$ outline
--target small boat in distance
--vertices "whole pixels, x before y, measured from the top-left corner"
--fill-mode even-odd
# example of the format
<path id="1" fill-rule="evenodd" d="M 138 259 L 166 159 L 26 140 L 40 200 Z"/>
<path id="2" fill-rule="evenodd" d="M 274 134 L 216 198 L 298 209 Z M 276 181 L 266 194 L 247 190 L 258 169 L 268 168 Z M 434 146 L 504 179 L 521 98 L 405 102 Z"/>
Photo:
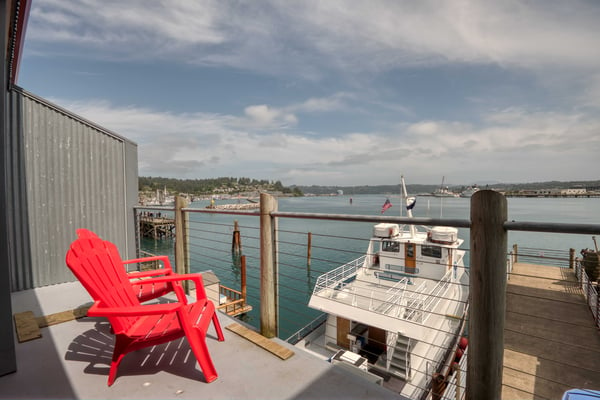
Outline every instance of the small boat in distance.
<path id="1" fill-rule="evenodd" d="M 449 190 L 448 186 L 444 186 L 444 181 L 445 177 L 443 177 L 442 182 L 440 186 L 441 187 L 437 189 L 431 194 L 435 197 L 459 197 L 459 195 Z"/>
<path id="2" fill-rule="evenodd" d="M 468 297 L 469 281 L 463 262 L 465 251 L 459 249 L 464 240 L 458 238 L 458 229 L 449 227 L 417 227 L 386 223 L 375 224 L 366 254 L 318 277 L 308 307 L 325 312 L 327 320 L 296 345 L 334 363 L 341 364 L 355 373 L 382 384 L 408 398 L 417 399 L 425 398 L 430 390 L 433 374 L 443 373 L 455 359 L 456 350 L 464 324 Z M 407 196 L 405 184 L 402 176 L 402 196 L 406 203 L 407 216 L 411 218 L 414 199 Z"/>
<path id="3" fill-rule="evenodd" d="M 477 188 L 477 185 L 472 185 L 474 186 L 470 186 L 460 193 L 460 197 L 464 197 L 468 198 L 472 197 L 473 194 L 480 190 L 478 186 Z"/>

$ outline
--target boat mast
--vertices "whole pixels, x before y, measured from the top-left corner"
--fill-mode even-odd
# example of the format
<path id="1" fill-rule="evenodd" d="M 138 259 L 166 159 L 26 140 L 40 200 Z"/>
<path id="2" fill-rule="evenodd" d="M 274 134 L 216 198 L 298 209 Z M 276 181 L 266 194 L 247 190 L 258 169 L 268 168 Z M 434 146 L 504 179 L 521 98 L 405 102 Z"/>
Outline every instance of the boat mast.
<path id="1" fill-rule="evenodd" d="M 401 201 L 402 205 L 401 208 L 409 205 L 408 202 L 409 201 L 407 192 L 403 175 L 402 174 L 401 179 L 402 188 Z M 415 236 L 415 229 L 414 225 L 410 224 L 409 226 L 409 230 L 412 238 L 416 237 Z M 407 214 L 408 218 L 412 218 L 413 217 L 412 213 L 412 209 L 407 208 Z M 406 199 L 405 201 L 403 200 Z"/>

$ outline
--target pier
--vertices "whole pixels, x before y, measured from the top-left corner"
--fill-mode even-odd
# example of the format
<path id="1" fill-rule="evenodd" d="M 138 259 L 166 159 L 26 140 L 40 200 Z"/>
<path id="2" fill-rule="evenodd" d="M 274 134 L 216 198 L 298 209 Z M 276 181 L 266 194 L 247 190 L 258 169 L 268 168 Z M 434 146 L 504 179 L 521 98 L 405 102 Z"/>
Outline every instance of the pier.
<path id="1" fill-rule="evenodd" d="M 585 300 L 584 295 L 573 269 L 560 267 L 519 263 L 515 263 L 508 280 L 506 302 L 506 321 L 504 331 L 504 359 L 502 399 L 561 399 L 563 391 L 573 388 L 598 389 L 600 372 L 600 333 L 595 325 L 592 313 Z"/>
<path id="2" fill-rule="evenodd" d="M 162 216 L 159 212 L 158 214 L 152 213 L 138 215 L 139 220 L 140 236 L 156 239 L 175 237 L 175 219 Z"/>

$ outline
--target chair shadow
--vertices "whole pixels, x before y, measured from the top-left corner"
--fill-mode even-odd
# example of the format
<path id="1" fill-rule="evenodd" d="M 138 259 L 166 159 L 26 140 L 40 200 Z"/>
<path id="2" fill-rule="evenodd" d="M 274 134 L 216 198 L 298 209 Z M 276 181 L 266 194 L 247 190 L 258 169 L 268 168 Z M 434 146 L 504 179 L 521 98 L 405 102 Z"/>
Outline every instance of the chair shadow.
<path id="1" fill-rule="evenodd" d="M 150 347 L 128 353 L 123 359 L 118 368 L 116 382 L 120 377 L 129 376 L 153 375 L 161 372 L 165 372 L 185 378 L 205 382 L 205 378 L 198 365 L 195 357 L 186 339 L 182 338 L 160 345 Z M 111 332 L 111 324 L 103 318 L 93 318 L 85 317 L 86 321 L 95 320 L 95 327 L 74 338 L 65 355 L 65 360 L 85 362 L 89 364 L 83 369 L 86 374 L 104 375 L 108 378 L 114 345 L 114 336 Z M 212 338 L 210 334 L 206 338 Z"/>

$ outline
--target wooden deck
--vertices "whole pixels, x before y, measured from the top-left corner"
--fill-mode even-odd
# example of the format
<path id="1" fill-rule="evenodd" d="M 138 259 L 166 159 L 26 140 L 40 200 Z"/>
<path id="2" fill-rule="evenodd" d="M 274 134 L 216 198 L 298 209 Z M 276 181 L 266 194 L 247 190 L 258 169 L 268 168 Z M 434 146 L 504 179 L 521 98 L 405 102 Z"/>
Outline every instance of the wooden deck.
<path id="1" fill-rule="evenodd" d="M 563 392 L 572 388 L 600 389 L 600 333 L 594 325 L 592 316 L 579 287 L 573 269 L 517 263 L 508 281 L 504 346 L 503 399 L 561 399 Z"/>

